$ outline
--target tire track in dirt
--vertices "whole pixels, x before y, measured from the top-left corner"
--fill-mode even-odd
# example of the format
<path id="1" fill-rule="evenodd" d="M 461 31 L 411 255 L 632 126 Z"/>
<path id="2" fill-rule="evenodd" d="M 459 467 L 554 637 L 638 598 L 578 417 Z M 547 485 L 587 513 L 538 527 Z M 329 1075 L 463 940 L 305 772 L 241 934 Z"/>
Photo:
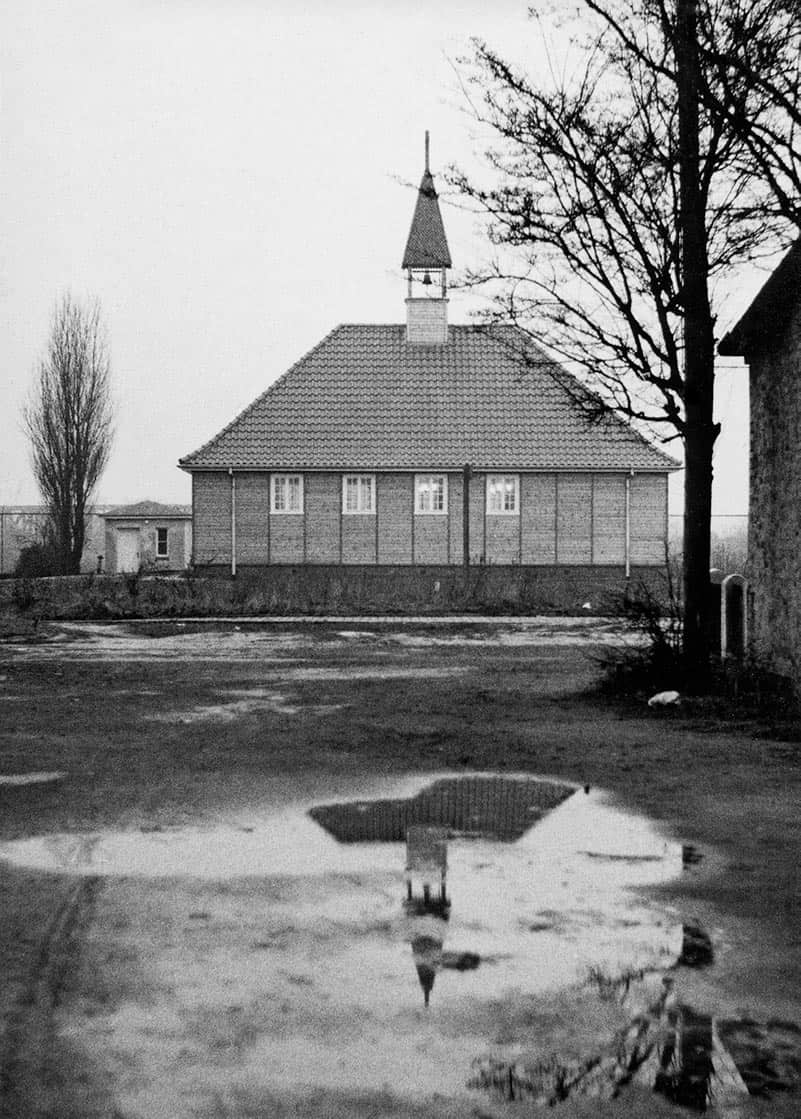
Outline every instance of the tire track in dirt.
<path id="1" fill-rule="evenodd" d="M 52 1074 L 57 1044 L 54 1016 L 78 954 L 81 930 L 88 925 L 100 881 L 99 877 L 83 877 L 69 882 L 46 929 L 28 982 L 9 1017 L 0 1062 L 0 1118 L 5 1119 L 41 1119 L 65 1115 Z"/>

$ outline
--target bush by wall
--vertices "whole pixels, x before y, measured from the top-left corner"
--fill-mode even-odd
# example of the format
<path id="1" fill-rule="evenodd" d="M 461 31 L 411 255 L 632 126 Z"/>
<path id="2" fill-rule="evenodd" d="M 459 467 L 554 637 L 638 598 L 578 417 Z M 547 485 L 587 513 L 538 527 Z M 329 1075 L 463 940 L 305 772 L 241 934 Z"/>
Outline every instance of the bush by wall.
<path id="1" fill-rule="evenodd" d="M 605 615 L 613 612 L 613 603 L 628 586 L 645 585 L 657 596 L 664 594 L 667 584 L 663 568 L 635 568 L 627 582 L 622 568 L 489 566 L 464 569 L 449 567 L 319 566 L 241 568 L 235 579 L 222 569 L 165 577 L 132 574 L 115 576 L 93 575 L 55 578 L 6 580 L 0 583 L 0 609 L 14 609 L 41 619 L 104 619 L 143 617 L 321 615 L 495 614 Z"/>
<path id="2" fill-rule="evenodd" d="M 44 542 L 37 542 L 28 545 L 21 550 L 17 559 L 14 570 L 14 575 L 18 578 L 25 579 L 49 577 L 57 573 L 58 567 L 58 558 L 54 545 Z"/>

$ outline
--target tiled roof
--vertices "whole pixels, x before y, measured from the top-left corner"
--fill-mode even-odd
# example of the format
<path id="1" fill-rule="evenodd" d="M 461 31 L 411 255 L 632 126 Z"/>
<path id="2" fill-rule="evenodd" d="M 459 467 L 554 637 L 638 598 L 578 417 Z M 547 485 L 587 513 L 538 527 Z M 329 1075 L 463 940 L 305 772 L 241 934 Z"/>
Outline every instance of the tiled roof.
<path id="1" fill-rule="evenodd" d="M 422 178 L 402 263 L 402 268 L 425 269 L 451 268 L 451 260 L 445 232 L 433 179 L 427 168 Z"/>
<path id="2" fill-rule="evenodd" d="M 183 505 L 171 505 L 150 501 L 143 501 L 133 504 L 111 508 L 103 514 L 108 519 L 170 518 L 191 517 L 191 506 Z"/>
<path id="3" fill-rule="evenodd" d="M 458 470 L 468 463 L 476 470 L 673 470 L 678 464 L 621 421 L 611 417 L 592 424 L 569 394 L 578 384 L 541 352 L 529 347 L 530 361 L 523 365 L 514 344 L 521 336 L 510 328 L 490 330 L 477 326 L 450 326 L 447 345 L 407 344 L 403 325 L 344 325 L 335 329 L 211 441 L 179 462 L 185 469 L 271 469 Z"/>

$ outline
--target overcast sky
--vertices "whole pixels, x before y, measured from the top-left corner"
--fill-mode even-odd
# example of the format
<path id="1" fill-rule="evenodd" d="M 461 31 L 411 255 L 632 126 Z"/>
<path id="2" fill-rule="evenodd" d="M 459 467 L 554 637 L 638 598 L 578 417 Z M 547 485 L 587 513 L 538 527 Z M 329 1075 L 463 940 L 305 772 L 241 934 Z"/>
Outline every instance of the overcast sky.
<path id="1" fill-rule="evenodd" d="M 117 425 L 113 456 L 96 495 L 104 503 L 190 500 L 190 480 L 175 463 L 210 437 L 339 322 L 403 322 L 405 290 L 400 263 L 420 179 L 424 130 L 430 128 L 432 171 L 455 161 L 469 167 L 480 148 L 453 66 L 477 35 L 537 67 L 545 64 L 539 29 L 526 18 L 526 0 L 372 0 L 5 0 L 0 17 L 2 80 L 2 379 L 0 383 L 0 505 L 38 501 L 19 416 L 59 293 L 99 297 L 111 340 Z M 723 370 L 718 381 L 719 412 L 725 426 L 716 461 L 715 512 L 736 513 L 747 509 L 747 386 L 745 373 Z M 473 218 L 444 201 L 443 215 L 456 270 L 479 259 L 484 248 Z M 742 311 L 764 277 L 750 276 L 727 306 L 724 327 Z M 452 294 L 450 320 L 466 321 L 471 307 L 465 297 Z"/>

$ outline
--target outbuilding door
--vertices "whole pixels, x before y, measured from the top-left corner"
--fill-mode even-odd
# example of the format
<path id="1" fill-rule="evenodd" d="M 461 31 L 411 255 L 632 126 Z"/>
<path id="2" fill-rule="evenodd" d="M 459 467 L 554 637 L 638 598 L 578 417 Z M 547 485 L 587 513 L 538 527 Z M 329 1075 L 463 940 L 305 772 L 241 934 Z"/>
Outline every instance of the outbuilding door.
<path id="1" fill-rule="evenodd" d="M 117 566 L 117 572 L 133 572 L 138 571 L 140 563 L 139 528 L 118 528 L 116 536 Z"/>

